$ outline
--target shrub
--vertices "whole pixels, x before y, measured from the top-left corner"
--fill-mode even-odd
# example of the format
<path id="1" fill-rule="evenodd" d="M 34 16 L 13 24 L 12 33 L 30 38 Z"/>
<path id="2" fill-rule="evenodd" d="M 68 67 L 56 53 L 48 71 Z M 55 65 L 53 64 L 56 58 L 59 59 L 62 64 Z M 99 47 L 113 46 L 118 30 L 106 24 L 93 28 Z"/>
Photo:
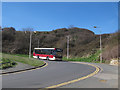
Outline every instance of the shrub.
<path id="1" fill-rule="evenodd" d="M 2 58 L 2 63 L 1 61 L 0 69 L 4 69 L 8 68 L 13 67 L 16 65 L 17 65 L 17 63 L 13 61 L 8 59 Z"/>

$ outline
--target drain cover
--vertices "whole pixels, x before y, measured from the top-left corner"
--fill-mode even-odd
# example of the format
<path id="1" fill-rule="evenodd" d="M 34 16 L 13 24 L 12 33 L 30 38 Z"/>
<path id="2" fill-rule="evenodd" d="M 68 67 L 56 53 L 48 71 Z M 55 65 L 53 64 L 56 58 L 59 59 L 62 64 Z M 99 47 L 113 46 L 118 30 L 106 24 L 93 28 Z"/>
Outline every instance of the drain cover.
<path id="1" fill-rule="evenodd" d="M 104 79 L 98 81 L 102 82 L 106 82 L 108 80 L 102 80 Z"/>

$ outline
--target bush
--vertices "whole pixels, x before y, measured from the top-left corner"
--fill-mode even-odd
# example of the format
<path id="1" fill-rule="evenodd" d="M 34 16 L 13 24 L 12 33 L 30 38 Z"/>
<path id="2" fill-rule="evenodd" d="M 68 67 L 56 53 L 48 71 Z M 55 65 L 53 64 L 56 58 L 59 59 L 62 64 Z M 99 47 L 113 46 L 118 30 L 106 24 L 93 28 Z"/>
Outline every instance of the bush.
<path id="1" fill-rule="evenodd" d="M 87 57 L 76 57 L 67 59 L 66 57 L 63 57 L 63 60 L 68 61 L 75 61 L 86 62 L 90 62 L 99 63 L 99 56 L 100 52 L 99 49 L 96 53 L 91 55 Z"/>
<path id="2" fill-rule="evenodd" d="M 4 69 L 8 68 L 13 67 L 16 65 L 17 65 L 17 63 L 13 61 L 8 59 L 2 58 L 2 63 L 1 61 L 0 69 Z"/>

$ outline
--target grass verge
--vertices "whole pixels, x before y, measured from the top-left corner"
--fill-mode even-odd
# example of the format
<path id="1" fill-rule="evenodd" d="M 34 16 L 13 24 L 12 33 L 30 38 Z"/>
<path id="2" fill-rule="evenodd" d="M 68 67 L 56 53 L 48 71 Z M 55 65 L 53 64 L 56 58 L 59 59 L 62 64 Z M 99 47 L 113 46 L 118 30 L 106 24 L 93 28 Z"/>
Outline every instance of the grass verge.
<path id="1" fill-rule="evenodd" d="M 75 57 L 67 59 L 67 57 L 63 57 L 63 59 L 61 60 L 68 61 L 74 61 L 87 62 L 100 63 L 99 58 L 99 54 L 100 56 L 101 51 L 98 50 L 96 53 L 91 55 L 87 57 Z M 104 61 L 103 62 L 104 64 Z"/>
<path id="2" fill-rule="evenodd" d="M 22 55 L 18 54 L 20 55 L 15 54 L 17 55 L 12 54 L 8 54 L 2 53 L 2 57 L 6 59 L 8 59 L 12 61 L 14 61 L 26 64 L 37 67 L 38 66 L 40 66 L 44 64 L 44 62 L 33 58 L 31 58 L 30 59 L 26 56 L 28 55 Z"/>
<path id="3" fill-rule="evenodd" d="M 17 63 L 13 61 L 8 59 L 2 58 L 2 61 L 0 63 L 0 69 L 4 69 L 16 66 L 17 64 Z"/>

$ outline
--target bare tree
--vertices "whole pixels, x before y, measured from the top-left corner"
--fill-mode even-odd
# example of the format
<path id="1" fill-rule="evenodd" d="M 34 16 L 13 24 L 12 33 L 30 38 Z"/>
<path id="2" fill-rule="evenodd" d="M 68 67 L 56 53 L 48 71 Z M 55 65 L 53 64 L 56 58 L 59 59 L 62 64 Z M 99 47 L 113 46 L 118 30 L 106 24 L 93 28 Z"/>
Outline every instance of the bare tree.
<path id="1" fill-rule="evenodd" d="M 69 24 L 68 29 L 70 29 L 74 28 L 74 25 L 70 25 Z"/>

